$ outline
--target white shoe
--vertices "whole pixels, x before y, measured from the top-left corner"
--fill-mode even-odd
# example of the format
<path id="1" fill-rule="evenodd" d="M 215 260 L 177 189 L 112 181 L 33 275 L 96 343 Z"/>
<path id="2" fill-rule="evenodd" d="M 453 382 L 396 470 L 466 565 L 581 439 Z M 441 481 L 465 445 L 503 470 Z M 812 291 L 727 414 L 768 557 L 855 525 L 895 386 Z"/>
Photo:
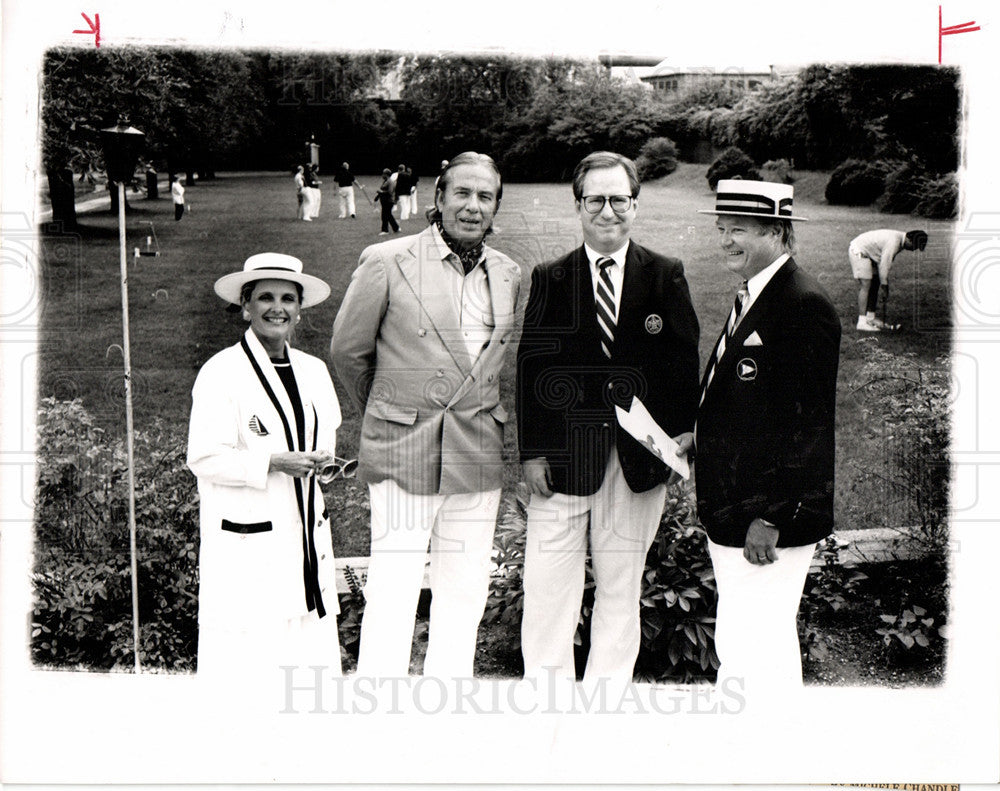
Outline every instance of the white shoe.
<path id="1" fill-rule="evenodd" d="M 380 236 L 383 235 L 388 235 L 388 232 L 386 231 L 380 231 L 378 235 Z"/>
<path id="2" fill-rule="evenodd" d="M 856 328 L 860 331 L 869 332 L 878 332 L 882 331 L 882 327 L 877 324 L 876 321 L 865 316 L 859 316 Z"/>

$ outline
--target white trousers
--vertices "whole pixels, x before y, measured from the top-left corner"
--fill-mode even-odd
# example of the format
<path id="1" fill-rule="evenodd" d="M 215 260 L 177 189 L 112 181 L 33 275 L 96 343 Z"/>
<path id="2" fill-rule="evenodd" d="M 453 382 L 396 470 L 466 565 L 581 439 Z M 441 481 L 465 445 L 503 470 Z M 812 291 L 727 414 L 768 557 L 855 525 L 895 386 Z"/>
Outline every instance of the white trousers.
<path id="1" fill-rule="evenodd" d="M 358 675 L 381 677 L 404 677 L 408 674 L 416 611 L 430 543 L 430 585 L 432 593 L 428 645 L 423 674 L 441 677 L 472 677 L 478 630 L 489 590 L 491 553 L 501 490 L 451 495 L 419 495 L 406 492 L 393 481 L 387 480 L 370 485 L 372 534 L 370 563 L 364 590 L 366 604 L 361 629 Z"/>
<path id="2" fill-rule="evenodd" d="M 575 679 L 573 644 L 580 615 L 585 578 L 585 560 L 589 541 L 596 588 L 590 635 L 591 645 L 584 678 L 585 683 L 598 683 L 605 678 L 616 684 L 628 683 L 632 678 L 641 640 L 639 602 L 645 560 L 662 516 L 666 489 L 664 484 L 642 493 L 633 493 L 625 481 L 616 452 L 612 451 L 600 490 L 589 496 L 574 496 L 557 493 L 548 498 L 532 494 L 527 510 L 527 529 L 524 571 L 524 611 L 522 625 L 522 650 L 527 678 Z"/>
<path id="3" fill-rule="evenodd" d="M 303 211 L 304 219 L 314 219 L 318 217 L 321 203 L 321 192 L 318 188 L 312 187 L 303 187 Z"/>
<path id="4" fill-rule="evenodd" d="M 352 185 L 347 187 L 338 187 L 339 209 L 339 218 L 343 219 L 349 216 L 354 217 L 356 213 L 354 190 Z"/>
<path id="5" fill-rule="evenodd" d="M 400 214 L 400 220 L 407 220 L 413 210 L 411 206 L 411 196 L 408 194 L 398 196 L 398 202 Z"/>
<path id="6" fill-rule="evenodd" d="M 815 548 L 815 544 L 799 547 L 777 548 L 778 560 L 768 565 L 752 565 L 743 556 L 743 548 L 722 546 L 709 541 L 708 545 L 718 588 L 718 607 L 715 634 L 716 649 L 721 663 L 718 676 L 720 685 L 727 678 L 739 679 L 748 694 L 800 687 L 802 683 L 801 657 L 796 624 L 796 617 L 803 589 Z"/>

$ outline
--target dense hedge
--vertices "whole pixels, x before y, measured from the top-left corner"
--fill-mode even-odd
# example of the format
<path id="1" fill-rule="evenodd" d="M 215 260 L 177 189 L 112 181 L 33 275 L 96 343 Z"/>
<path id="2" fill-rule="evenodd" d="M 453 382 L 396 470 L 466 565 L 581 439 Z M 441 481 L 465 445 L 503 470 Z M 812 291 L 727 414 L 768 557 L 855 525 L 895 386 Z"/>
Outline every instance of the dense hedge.
<path id="1" fill-rule="evenodd" d="M 832 172 L 826 187 L 826 201 L 833 205 L 867 206 L 873 204 L 883 213 L 909 213 L 936 219 L 950 219 L 956 216 L 959 190 L 957 176 L 953 173 L 941 175 L 931 174 L 916 161 L 903 162 L 882 160 L 868 161 L 851 159 L 842 163 Z"/>
<path id="2" fill-rule="evenodd" d="M 825 189 L 825 196 L 828 203 L 832 205 L 862 206 L 872 204 L 885 190 L 887 178 L 901 163 L 878 160 L 874 161 L 866 161 L 855 159 L 848 159 L 839 165 L 832 173 Z"/>

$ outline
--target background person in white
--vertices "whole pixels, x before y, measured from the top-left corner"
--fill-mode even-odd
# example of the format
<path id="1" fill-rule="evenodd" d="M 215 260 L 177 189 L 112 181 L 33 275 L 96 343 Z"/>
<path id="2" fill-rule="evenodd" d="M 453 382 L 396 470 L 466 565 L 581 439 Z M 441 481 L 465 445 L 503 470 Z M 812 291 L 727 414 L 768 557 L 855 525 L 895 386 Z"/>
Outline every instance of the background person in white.
<path id="1" fill-rule="evenodd" d="M 924 250 L 928 240 L 928 234 L 920 229 L 904 232 L 888 229 L 879 229 L 860 234 L 849 244 L 849 257 L 853 275 L 859 284 L 857 329 L 865 332 L 892 331 L 900 329 L 900 325 L 886 322 L 876 316 L 876 311 L 880 301 L 885 309 L 889 292 L 889 273 L 895 258 L 903 250 Z"/>
<path id="2" fill-rule="evenodd" d="M 492 544 L 503 476 L 503 431 L 507 416 L 499 401 L 500 371 L 514 325 L 521 270 L 511 259 L 483 245 L 502 195 L 501 177 L 491 158 L 471 151 L 455 157 L 438 182 L 432 225 L 419 234 L 374 245 L 364 250 L 335 322 L 331 350 L 336 371 L 362 416 L 358 478 L 369 485 L 372 514 L 371 560 L 366 581 L 358 673 L 367 676 L 400 677 L 408 673 L 416 608 L 430 543 L 431 614 L 424 674 L 448 677 L 471 677 L 478 629 L 487 598 Z"/>
<path id="3" fill-rule="evenodd" d="M 314 472 L 334 458 L 336 434 L 341 418 L 338 401 L 325 362 L 290 347 L 289 340 L 302 310 L 325 300 L 331 291 L 321 279 L 303 273 L 300 259 L 276 253 L 262 253 L 248 258 L 243 270 L 218 279 L 215 292 L 228 302 L 239 305 L 250 326 L 239 343 L 216 354 L 203 365 L 195 381 L 188 442 L 187 464 L 197 477 L 200 500 L 200 558 L 198 675 L 260 680 L 266 674 L 274 674 L 276 689 L 283 678 L 278 667 L 320 665 L 339 675 L 341 670 L 336 614 L 338 610 L 330 524 Z"/>
<path id="4" fill-rule="evenodd" d="M 630 240 L 640 186 L 634 162 L 618 154 L 598 151 L 581 160 L 574 173 L 573 192 L 584 244 L 566 256 L 534 268 L 518 357 L 517 402 L 520 454 L 530 496 L 525 554 L 522 644 L 526 677 L 575 679 L 573 646 L 582 602 L 586 555 L 589 543 L 596 586 L 589 655 L 583 682 L 624 684 L 631 680 L 640 645 L 639 597 L 645 560 L 662 515 L 669 468 L 616 424 L 615 405 L 628 409 L 637 394 L 663 429 L 683 445 L 683 454 L 690 446 L 698 393 L 698 325 L 680 260 L 656 254 Z M 602 273 L 606 265 L 610 287 L 602 297 Z M 603 335 L 601 320 L 611 324 L 613 339 Z"/>
<path id="5" fill-rule="evenodd" d="M 339 213 L 339 218 L 342 219 L 349 217 L 353 219 L 356 217 L 354 186 L 357 182 L 352 172 L 351 173 L 349 163 L 345 161 L 338 170 L 335 175 L 335 180 L 338 185 Z"/>

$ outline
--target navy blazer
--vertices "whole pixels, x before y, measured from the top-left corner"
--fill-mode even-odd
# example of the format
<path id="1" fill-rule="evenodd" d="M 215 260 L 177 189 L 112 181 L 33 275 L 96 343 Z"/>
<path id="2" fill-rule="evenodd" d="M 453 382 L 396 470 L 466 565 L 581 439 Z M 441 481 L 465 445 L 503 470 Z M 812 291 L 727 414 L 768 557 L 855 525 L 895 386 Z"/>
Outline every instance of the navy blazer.
<path id="1" fill-rule="evenodd" d="M 833 513 L 836 387 L 841 327 L 836 309 L 822 286 L 789 259 L 774 275 L 740 321 L 719 362 L 697 415 L 696 484 L 699 517 L 713 543 L 742 548 L 750 522 L 759 516 L 779 528 L 778 546 L 804 546 L 822 539 L 833 530 Z M 703 389 L 716 352 L 714 346 L 702 382 Z"/>
<path id="2" fill-rule="evenodd" d="M 563 258 L 534 267 L 517 361 L 516 408 L 521 461 L 545 457 L 551 466 L 554 492 L 589 496 L 601 486 L 611 448 L 616 445 L 627 484 L 635 492 L 647 491 L 670 477 L 668 468 L 616 424 L 615 405 L 628 409 L 636 394 L 670 437 L 693 429 L 698 397 L 698 324 L 681 262 L 655 253 L 631 242 L 626 253 L 624 278 L 611 359 L 601 349 L 590 264 L 582 246 Z"/>

